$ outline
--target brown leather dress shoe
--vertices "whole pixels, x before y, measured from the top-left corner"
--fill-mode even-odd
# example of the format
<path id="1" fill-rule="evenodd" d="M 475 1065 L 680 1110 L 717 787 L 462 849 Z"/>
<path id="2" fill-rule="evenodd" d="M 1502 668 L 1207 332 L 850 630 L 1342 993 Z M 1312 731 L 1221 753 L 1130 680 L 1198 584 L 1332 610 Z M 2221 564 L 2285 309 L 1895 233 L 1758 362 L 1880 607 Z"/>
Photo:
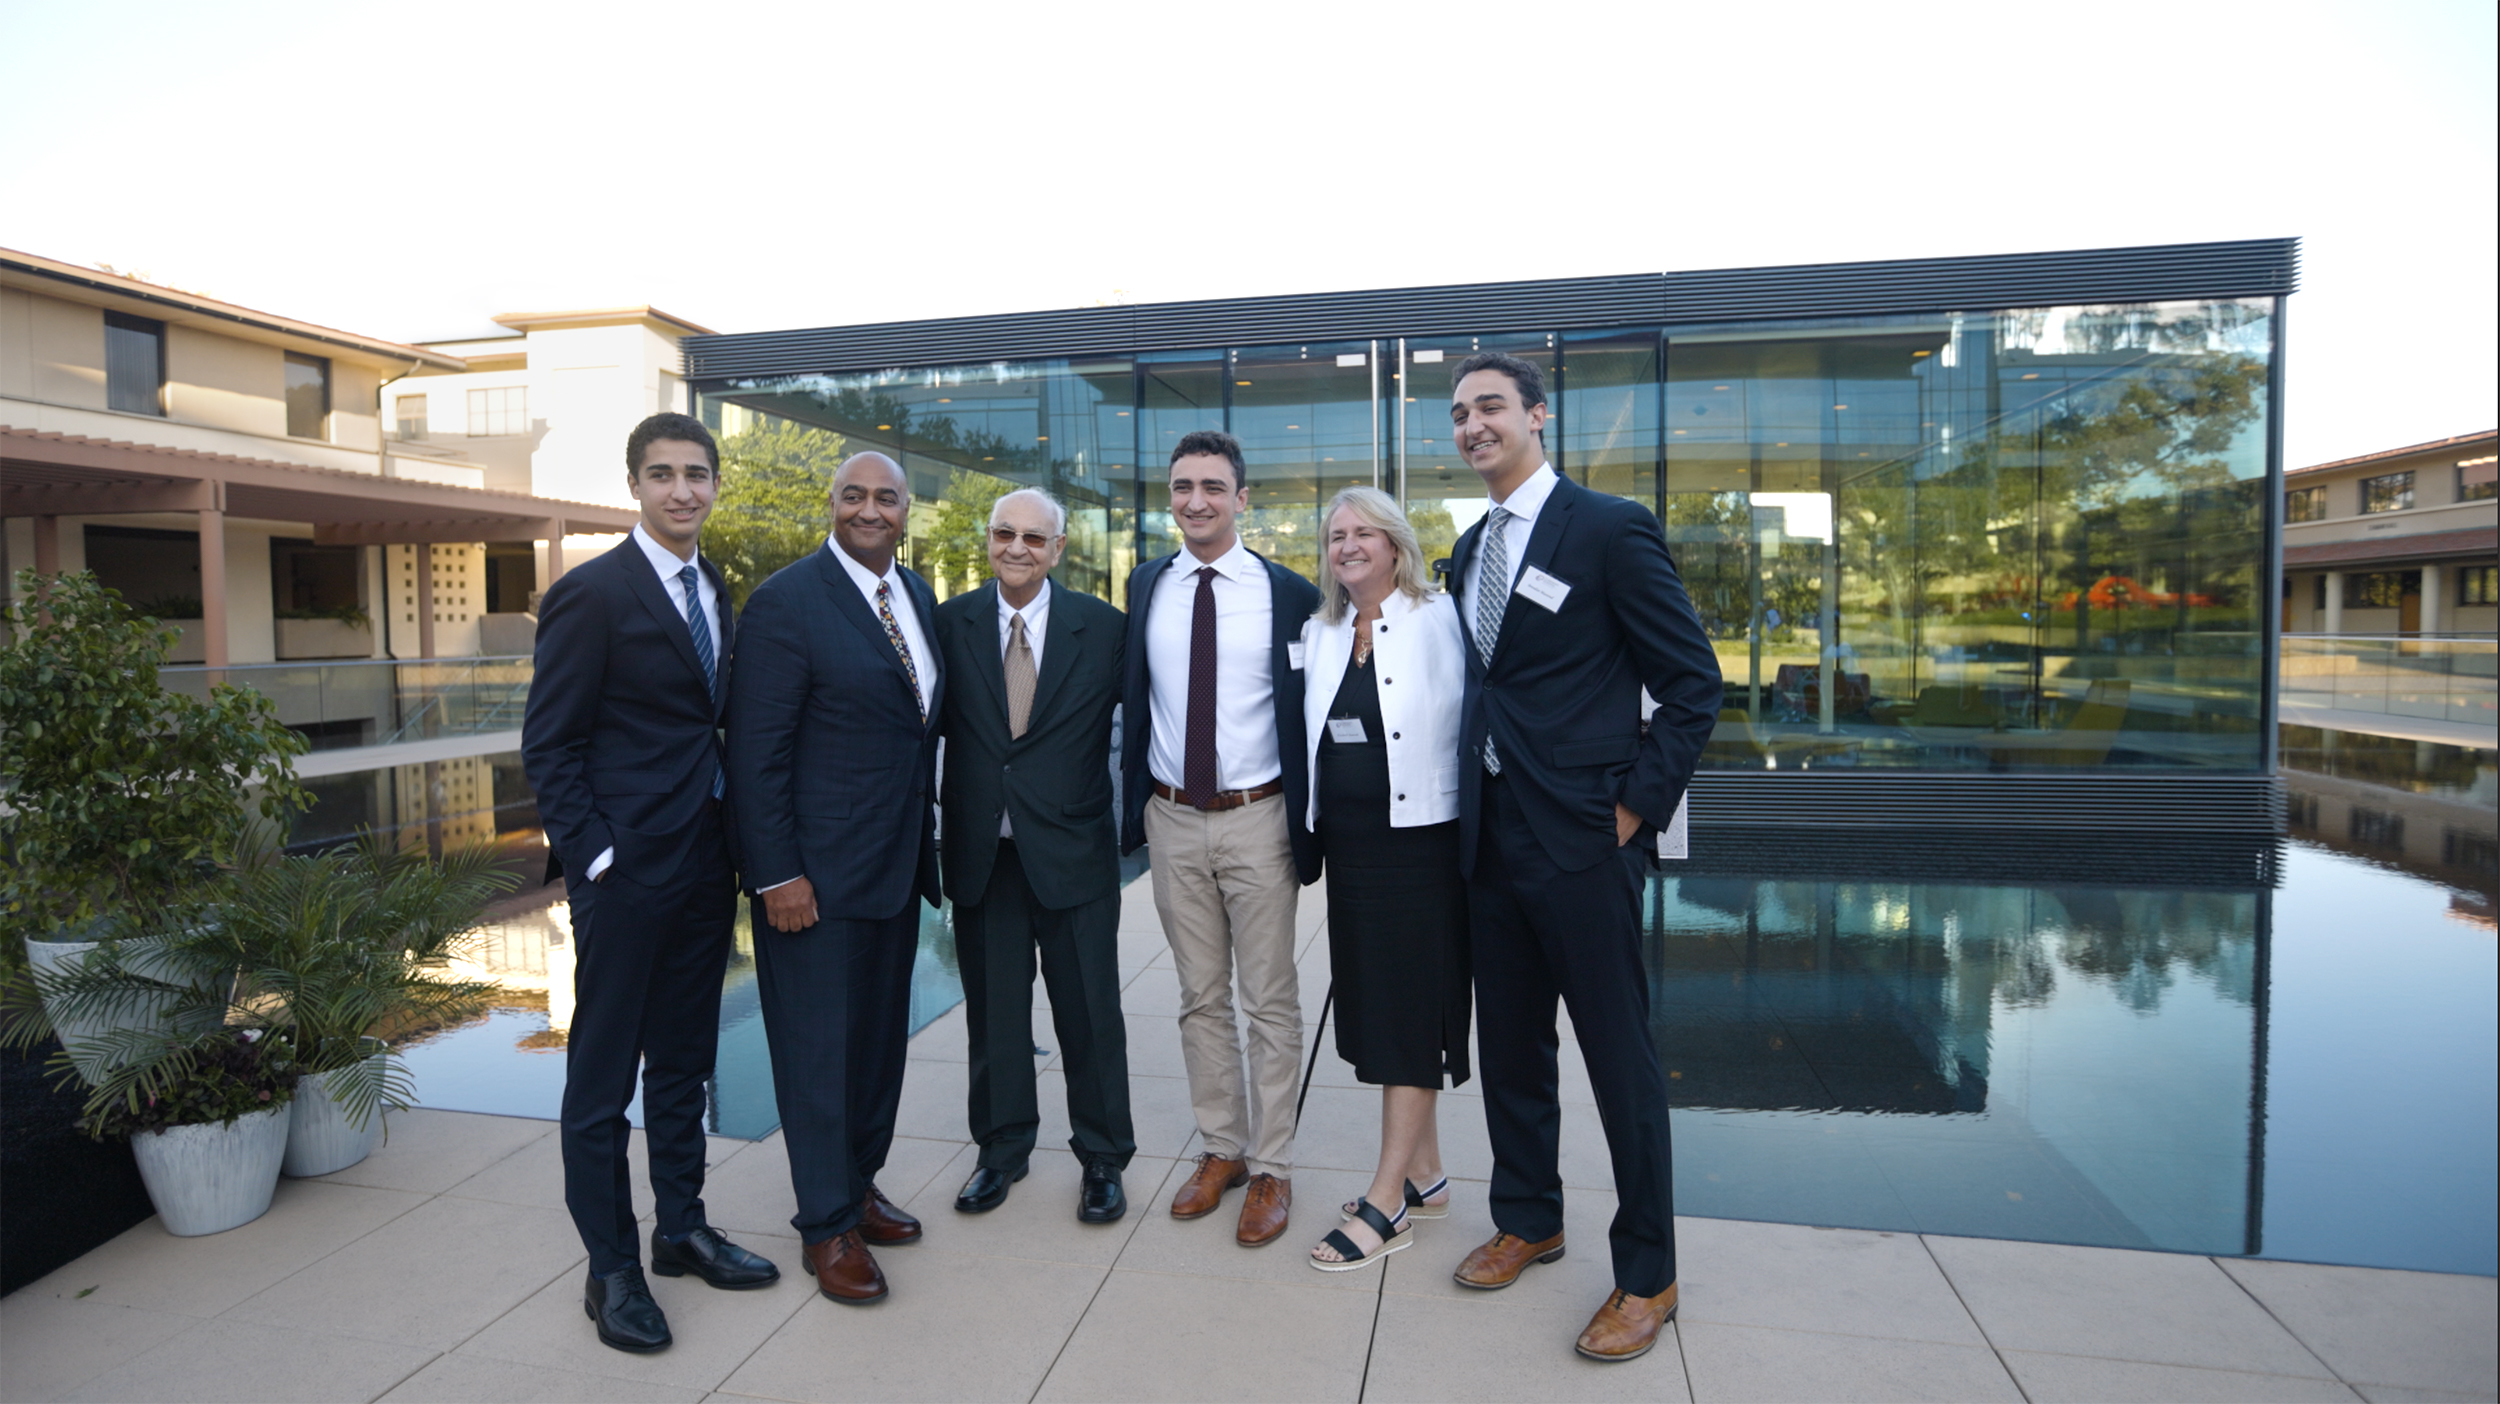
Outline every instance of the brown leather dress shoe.
<path id="1" fill-rule="evenodd" d="M 1263 1247 L 1282 1235 L 1288 1226 L 1291 1197 L 1290 1181 L 1262 1173 L 1250 1177 L 1237 1229 L 1237 1242 L 1244 1247 Z"/>
<path id="2" fill-rule="evenodd" d="M 1560 1233 L 1544 1241 L 1532 1242 L 1498 1231 L 1491 1239 L 1471 1251 L 1453 1275 L 1460 1285 L 1481 1290 L 1497 1290 L 1511 1285 L 1530 1263 L 1551 1263 L 1563 1257 L 1565 1252 L 1564 1239 Z"/>
<path id="3" fill-rule="evenodd" d="M 916 1242 L 923 1237 L 923 1227 L 920 1221 L 890 1201 L 878 1188 L 870 1184 L 862 1210 L 859 1231 L 865 1242 L 879 1246 L 896 1246 Z"/>
<path id="4" fill-rule="evenodd" d="M 1214 1212 L 1220 1205 L 1225 1191 L 1245 1183 L 1249 1177 L 1245 1161 L 1228 1159 L 1210 1153 L 1199 1154 L 1192 1175 L 1176 1194 L 1170 1208 L 1172 1218 L 1184 1220 L 1198 1219 Z"/>
<path id="5" fill-rule="evenodd" d="M 1611 1362 L 1629 1360 L 1645 1354 L 1653 1347 L 1665 1323 L 1673 1318 L 1677 1309 L 1678 1288 L 1672 1282 L 1663 1292 L 1651 1297 L 1638 1297 L 1618 1289 L 1597 1312 L 1576 1343 L 1578 1353 L 1592 1359 Z"/>
<path id="6" fill-rule="evenodd" d="M 880 1300 L 888 1294 L 888 1284 L 858 1228 L 821 1243 L 802 1245 L 803 1264 L 815 1277 L 824 1296 L 845 1304 L 863 1304 Z"/>

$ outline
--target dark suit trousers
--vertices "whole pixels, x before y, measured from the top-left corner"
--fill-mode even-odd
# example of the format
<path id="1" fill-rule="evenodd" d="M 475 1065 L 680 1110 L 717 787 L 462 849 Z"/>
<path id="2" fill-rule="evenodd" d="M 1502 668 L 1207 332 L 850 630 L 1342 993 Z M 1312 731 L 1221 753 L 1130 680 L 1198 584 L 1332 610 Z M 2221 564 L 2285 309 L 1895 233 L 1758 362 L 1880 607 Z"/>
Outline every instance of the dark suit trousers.
<path id="1" fill-rule="evenodd" d="M 821 1243 L 857 1227 L 867 1193 L 891 1149 L 899 1105 L 909 1029 L 910 981 L 918 940 L 920 900 L 913 896 L 899 914 L 881 919 L 846 919 L 823 915 L 815 926 L 793 934 L 771 928 L 760 897 L 752 906 L 761 1007 L 798 1212 L 791 1221 L 806 1243 Z"/>
<path id="2" fill-rule="evenodd" d="M 1557 997 L 1567 1003 L 1606 1133 L 1619 1205 L 1609 1233 L 1616 1287 L 1636 1295 L 1655 1295 L 1675 1280 L 1668 1093 L 1649 1027 L 1649 983 L 1639 952 L 1640 880 L 1636 853 L 1622 852 L 1581 873 L 1560 871 L 1538 842 L 1507 783 L 1486 777 L 1477 859 L 1469 890 L 1481 1071 L 1494 1170 L 1489 1197 L 1497 1228 L 1533 1242 L 1564 1232 L 1559 1137 Z"/>
<path id="3" fill-rule="evenodd" d="M 567 1074 L 560 1115 L 566 1203 L 590 1255 L 590 1271 L 602 1274 L 641 1262 L 627 1154 L 629 1126 L 626 1116 L 640 1065 L 650 1173 L 660 1233 L 673 1236 L 703 1224 L 706 1085 L 714 1074 L 723 974 L 731 947 L 737 889 L 718 811 L 709 809 L 685 839 L 691 846 L 670 878 L 647 887 L 623 867 L 611 867 L 599 882 L 576 881 L 570 887 L 576 1005 L 567 1041 Z"/>
<path id="4" fill-rule="evenodd" d="M 966 992 L 970 1075 L 967 1119 L 983 1165 L 1008 1171 L 1025 1163 L 1037 1141 L 1040 1120 L 1033 1049 L 1032 995 L 1037 951 L 1063 1061 L 1073 1151 L 1082 1159 L 1124 1169 L 1135 1151 L 1117 960 L 1119 893 L 1063 910 L 1046 909 L 1035 897 L 1014 842 L 1003 839 L 983 900 L 955 909 L 958 962 Z"/>

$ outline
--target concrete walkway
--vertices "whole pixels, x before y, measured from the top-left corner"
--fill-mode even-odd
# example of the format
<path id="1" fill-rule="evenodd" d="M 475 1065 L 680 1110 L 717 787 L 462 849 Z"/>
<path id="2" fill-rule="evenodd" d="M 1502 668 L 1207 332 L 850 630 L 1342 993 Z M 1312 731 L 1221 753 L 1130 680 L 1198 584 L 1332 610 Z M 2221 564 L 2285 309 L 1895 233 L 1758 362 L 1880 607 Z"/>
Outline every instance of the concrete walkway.
<path id="1" fill-rule="evenodd" d="M 1080 1225 L 1060 1084 L 1045 1064 L 1043 1147 L 1005 1208 L 969 1219 L 949 1208 L 975 1157 L 963 1136 L 964 1044 L 960 1009 L 915 1038 L 898 1142 L 880 1185 L 930 1224 L 924 1243 L 881 1253 L 894 1295 L 872 1308 L 836 1306 L 802 1281 L 780 1138 L 711 1143 L 710 1218 L 785 1268 L 775 1289 L 739 1294 L 654 1278 L 678 1343 L 655 1357 L 600 1347 L 579 1307 L 584 1258 L 563 1206 L 553 1123 L 434 1111 L 393 1117 L 388 1145 L 362 1165 L 318 1181 L 286 1181 L 264 1219 L 221 1236 L 176 1240 L 151 1221 L 0 1302 L 0 1400 L 42 1400 L 1646 1400 L 2491 1400 L 2500 1388 L 2494 1279 L 1700 1219 L 1679 1220 L 1683 1315 L 1648 1358 L 1610 1367 L 1578 1359 L 1570 1342 L 1610 1287 L 1603 1233 L 1612 1210 L 1603 1144 L 1575 1050 L 1565 1053 L 1564 1157 L 1572 1254 L 1498 1294 L 1460 1290 L 1448 1272 L 1491 1228 L 1483 1206 L 1489 1155 L 1473 1086 L 1446 1099 L 1442 1125 L 1456 1208 L 1375 1273 L 1319 1275 L 1301 1257 L 1368 1177 L 1379 1103 L 1332 1054 L 1322 1059 L 1301 1135 L 1296 1224 L 1281 1243 L 1254 1252 L 1234 1246 L 1230 1212 L 1184 1225 L 1164 1212 L 1194 1138 L 1172 1019 L 1177 993 L 1144 883 L 1132 886 L 1122 932 L 1140 1155 L 1127 1174 L 1132 1212 L 1116 1226 Z M 1316 892 L 1303 919 L 1305 1019 L 1315 1018 L 1327 982 Z"/>

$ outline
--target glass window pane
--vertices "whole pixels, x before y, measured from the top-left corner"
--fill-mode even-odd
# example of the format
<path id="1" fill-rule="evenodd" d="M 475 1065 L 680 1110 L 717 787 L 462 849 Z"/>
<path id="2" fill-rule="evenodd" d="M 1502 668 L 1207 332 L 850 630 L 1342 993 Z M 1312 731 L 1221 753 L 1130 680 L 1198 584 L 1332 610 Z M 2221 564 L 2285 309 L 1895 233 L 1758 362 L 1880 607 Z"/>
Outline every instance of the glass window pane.
<path id="1" fill-rule="evenodd" d="M 117 411 L 161 416 L 165 412 L 162 393 L 164 370 L 164 330 L 161 322 L 114 313 L 105 314 L 105 341 L 108 406 Z"/>
<path id="2" fill-rule="evenodd" d="M 1320 530 L 1319 513 L 1329 497 L 1344 486 L 1375 484 L 1373 461 L 1379 446 L 1370 342 L 1352 342 L 1241 349 L 1231 355 L 1230 430 L 1244 447 L 1250 504 L 1239 530 L 1250 548 L 1308 578 L 1316 579 Z"/>
<path id="3" fill-rule="evenodd" d="M 326 359 L 290 352 L 285 354 L 284 389 L 287 417 L 287 432 L 292 437 L 322 439 L 328 438 L 329 394 L 329 363 Z"/>

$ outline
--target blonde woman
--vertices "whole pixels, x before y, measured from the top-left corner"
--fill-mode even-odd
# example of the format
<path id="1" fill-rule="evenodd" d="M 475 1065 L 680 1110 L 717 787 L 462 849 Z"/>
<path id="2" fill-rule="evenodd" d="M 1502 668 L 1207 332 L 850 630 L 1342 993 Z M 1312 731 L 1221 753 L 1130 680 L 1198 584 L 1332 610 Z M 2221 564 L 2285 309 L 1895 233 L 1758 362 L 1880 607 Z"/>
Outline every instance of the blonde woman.
<path id="1" fill-rule="evenodd" d="M 1308 822 L 1321 840 L 1328 876 L 1328 926 L 1339 1053 L 1363 1081 L 1383 1088 L 1382 1150 L 1373 1182 L 1362 1198 L 1344 1206 L 1345 1223 L 1310 1251 L 1312 1267 L 1333 1273 L 1367 1267 L 1412 1242 L 1411 1219 L 1442 1217 L 1450 1199 L 1437 1141 L 1436 1093 L 1467 1081 L 1471 988 L 1465 885 L 1459 869 L 1457 750 L 1466 661 L 1454 603 L 1429 584 L 1415 533 L 1392 498 L 1370 487 L 1338 492 L 1326 511 L 1319 571 L 1322 609 L 1304 625 L 1306 742 L 1312 781 Z"/>

